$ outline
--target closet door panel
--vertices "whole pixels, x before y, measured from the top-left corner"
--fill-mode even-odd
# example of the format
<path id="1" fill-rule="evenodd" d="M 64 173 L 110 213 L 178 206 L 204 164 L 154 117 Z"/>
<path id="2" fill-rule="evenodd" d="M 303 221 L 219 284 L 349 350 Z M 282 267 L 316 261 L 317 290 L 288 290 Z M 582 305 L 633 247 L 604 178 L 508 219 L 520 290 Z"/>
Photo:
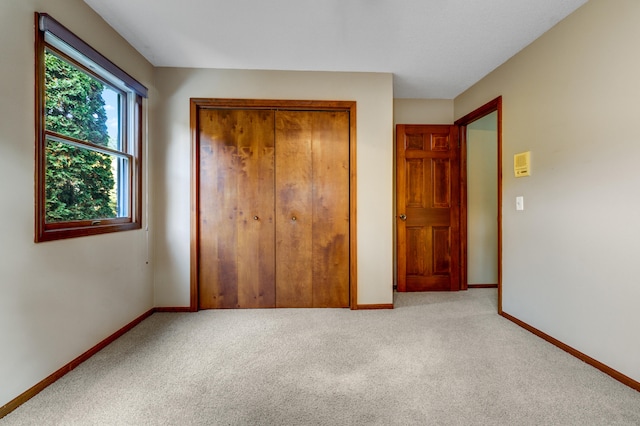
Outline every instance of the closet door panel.
<path id="1" fill-rule="evenodd" d="M 199 118 L 200 128 L 199 148 L 200 162 L 200 188 L 201 196 L 199 217 L 200 217 L 200 267 L 199 309 L 233 307 L 237 305 L 237 267 L 236 263 L 237 251 L 237 231 L 234 212 L 236 208 L 235 188 L 237 187 L 237 174 L 228 172 L 234 169 L 236 149 L 235 139 L 220 136 L 219 120 L 215 111 L 201 110 Z"/>
<path id="2" fill-rule="evenodd" d="M 275 144 L 273 130 L 274 111 L 245 111 L 247 115 L 239 122 L 238 133 L 238 185 L 237 189 L 238 207 L 237 215 L 238 225 L 238 307 L 255 308 L 275 307 L 275 252 L 274 241 L 275 237 L 274 216 L 274 160 Z"/>
<path id="3" fill-rule="evenodd" d="M 312 263 L 313 207 L 312 202 L 312 185 L 311 112 L 277 111 L 275 120 L 276 154 L 276 176 L 275 180 L 276 214 L 276 307 L 313 307 L 312 280 L 313 276 Z"/>
<path id="4" fill-rule="evenodd" d="M 314 307 L 349 307 L 349 116 L 348 112 L 314 112 L 312 126 L 313 186 L 313 291 Z"/>
<path id="5" fill-rule="evenodd" d="M 276 116 L 276 293 L 278 307 L 349 307 L 349 113 L 343 112 L 296 111 L 277 111 Z"/>
<path id="6" fill-rule="evenodd" d="M 200 249 L 199 292 L 200 308 L 226 308 L 273 307 L 275 300 L 274 276 L 275 256 L 273 244 L 274 234 L 273 226 L 274 200 L 273 190 L 274 166 L 273 111 L 205 110 L 200 113 L 200 212 L 199 231 Z"/>

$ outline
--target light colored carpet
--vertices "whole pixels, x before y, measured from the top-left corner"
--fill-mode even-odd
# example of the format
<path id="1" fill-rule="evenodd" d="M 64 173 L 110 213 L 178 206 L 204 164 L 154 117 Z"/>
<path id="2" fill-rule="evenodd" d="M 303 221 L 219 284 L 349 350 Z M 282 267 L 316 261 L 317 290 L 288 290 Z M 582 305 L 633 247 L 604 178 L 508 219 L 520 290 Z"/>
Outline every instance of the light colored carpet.
<path id="1" fill-rule="evenodd" d="M 351 311 L 344 309 L 214 310 L 195 313 L 157 313 L 0 421 L 4 425 L 419 425 L 640 425 L 640 393 L 625 386 L 497 315 L 495 289 L 472 289 L 463 293 L 396 294 L 396 309 L 383 311 Z"/>

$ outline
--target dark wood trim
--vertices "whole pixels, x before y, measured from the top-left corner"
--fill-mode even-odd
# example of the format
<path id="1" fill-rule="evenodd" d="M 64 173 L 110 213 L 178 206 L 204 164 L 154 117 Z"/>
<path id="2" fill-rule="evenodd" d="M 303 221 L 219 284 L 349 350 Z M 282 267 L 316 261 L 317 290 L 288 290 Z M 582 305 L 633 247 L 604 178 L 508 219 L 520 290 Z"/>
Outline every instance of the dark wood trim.
<path id="1" fill-rule="evenodd" d="M 151 309 L 138 317 L 102 341 L 50 375 L 0 408 L 0 419 L 4 417 L 56 381 L 74 369 L 130 330 L 155 312 L 155 309 Z"/>
<path id="2" fill-rule="evenodd" d="M 278 100 L 256 99 L 231 99 L 209 98 L 191 98 L 191 102 L 196 104 L 198 108 L 233 109 L 273 109 L 296 110 L 321 111 L 329 111 L 333 110 L 342 111 L 350 111 L 355 107 L 356 101 L 335 101 L 301 100 Z"/>
<path id="3" fill-rule="evenodd" d="M 196 312 L 199 307 L 199 255 L 200 251 L 198 234 L 199 236 L 200 186 L 200 181 L 199 177 L 200 173 L 199 138 L 198 132 L 199 124 L 198 116 L 199 104 L 197 100 L 191 99 L 190 104 L 190 121 L 191 143 L 191 178 L 190 189 L 191 193 L 190 246 L 190 312 Z"/>
<path id="4" fill-rule="evenodd" d="M 70 228 L 74 228 L 74 231 L 82 226 L 96 226 L 119 225 L 132 223 L 131 222 L 130 218 L 124 218 L 104 219 L 84 220 L 64 222 L 54 223 L 49 223 L 45 224 L 45 228 L 47 232 L 54 232 L 57 230 L 66 230 Z"/>
<path id="5" fill-rule="evenodd" d="M 497 124 L 498 130 L 497 134 L 498 142 L 497 152 L 498 178 L 498 191 L 497 195 L 498 201 L 498 210 L 497 214 L 498 226 L 498 313 L 502 313 L 502 222 L 502 178 L 503 174 L 502 165 L 502 149 L 503 145 L 502 140 L 502 97 L 500 96 L 494 101 L 497 114 Z"/>
<path id="6" fill-rule="evenodd" d="M 134 105 L 134 121 L 132 124 L 136 127 L 134 132 L 136 140 L 132 142 L 136 144 L 135 149 L 135 153 L 131 170 L 132 176 L 130 176 L 132 188 L 136 188 L 136 194 L 129 194 L 132 212 L 131 213 L 133 221 L 142 227 L 143 195 L 143 166 L 145 161 L 143 149 L 143 97 L 137 94 Z M 144 226 L 148 226 L 147 222 Z"/>
<path id="7" fill-rule="evenodd" d="M 394 309 L 394 305 L 395 304 L 392 303 L 388 304 L 360 304 L 356 305 L 356 307 L 351 309 L 358 310 L 371 310 L 390 309 Z"/>
<path id="8" fill-rule="evenodd" d="M 455 125 L 459 126 L 461 138 L 461 167 L 463 170 L 461 173 L 461 215 L 460 217 L 461 225 L 460 229 L 462 242 L 461 247 L 461 265 L 463 269 L 464 279 L 461 285 L 462 289 L 469 287 L 468 283 L 467 268 L 467 227 L 466 223 L 467 219 L 467 176 L 466 172 L 467 152 L 467 142 L 466 138 L 467 126 L 471 123 L 495 111 L 497 112 L 497 185 L 498 211 L 497 215 L 498 227 L 498 313 L 502 314 L 502 173 L 502 97 L 500 96 L 455 121 Z"/>
<path id="9" fill-rule="evenodd" d="M 45 128 L 44 104 L 43 100 L 44 98 L 45 84 L 44 80 L 45 72 L 44 68 L 45 64 L 44 53 L 45 48 L 44 37 L 44 33 L 39 30 L 39 14 L 34 12 L 35 22 L 35 98 L 34 102 L 35 132 L 35 197 L 35 205 L 34 226 L 35 231 L 34 240 L 39 241 L 45 233 L 44 227 L 45 207 L 45 171 L 44 132 L 41 130 Z"/>
<path id="10" fill-rule="evenodd" d="M 498 284 L 467 284 L 468 289 L 479 288 L 498 288 Z"/>
<path id="11" fill-rule="evenodd" d="M 479 119 L 493 112 L 498 110 L 501 106 L 501 95 L 483 105 L 475 110 L 469 113 L 455 121 L 454 124 L 459 126 L 466 125 Z"/>
<path id="12" fill-rule="evenodd" d="M 161 313 L 163 312 L 166 313 L 166 312 L 175 313 L 192 312 L 192 310 L 190 306 L 186 307 L 157 307 L 152 311 Z"/>
<path id="13" fill-rule="evenodd" d="M 568 345 L 558 340 L 530 325 L 502 311 L 500 315 L 505 318 L 548 342 L 561 349 L 573 356 L 603 372 L 618 381 L 640 392 L 640 382 L 639 382 L 596 360 Z"/>
<path id="14" fill-rule="evenodd" d="M 53 241 L 63 239 L 99 235 L 109 233 L 131 230 L 141 229 L 140 223 L 130 222 L 123 224 L 110 224 L 95 226 L 89 226 L 76 228 L 54 229 L 47 229 L 35 242 L 40 242 Z"/>
<path id="15" fill-rule="evenodd" d="M 111 74 L 124 82 L 126 86 L 142 97 L 147 97 L 148 89 L 135 79 L 108 59 L 98 52 L 76 35 L 46 13 L 37 13 L 36 30 L 42 33 L 48 32 L 61 40 L 104 69 Z"/>
<path id="16" fill-rule="evenodd" d="M 459 126 L 460 150 L 460 225 L 459 229 L 460 235 L 460 290 L 466 290 L 469 288 L 468 281 L 468 261 L 467 257 L 468 243 L 467 234 L 468 236 L 468 214 L 467 167 L 467 125 Z"/>
<path id="17" fill-rule="evenodd" d="M 404 134 L 404 124 L 396 124 L 395 129 L 394 165 L 395 189 L 394 193 L 395 199 L 395 210 L 396 214 L 394 223 L 395 233 L 396 265 L 396 291 L 401 292 L 406 292 L 406 231 L 398 225 L 399 215 L 406 213 L 405 202 L 405 184 L 399 183 L 406 181 L 406 177 L 405 166 L 399 160 L 405 156 L 404 151 L 405 147 Z"/>
<path id="18" fill-rule="evenodd" d="M 193 313 L 198 310 L 199 254 L 198 224 L 200 204 L 199 194 L 200 190 L 199 178 L 200 172 L 198 121 L 199 110 L 208 108 L 223 109 L 271 109 L 321 111 L 349 111 L 350 121 L 350 156 L 349 160 L 350 176 L 350 219 L 349 223 L 350 247 L 349 251 L 350 255 L 350 309 L 358 309 L 357 300 L 357 208 L 356 203 L 357 197 L 356 146 L 357 114 L 355 101 L 280 100 L 247 99 L 190 98 L 191 161 L 191 218 L 190 267 L 190 309 Z"/>
<path id="19" fill-rule="evenodd" d="M 452 234 L 450 251 L 454 253 L 460 253 L 462 240 L 460 231 L 461 219 L 460 211 L 462 206 L 459 202 L 456 206 L 455 199 L 451 206 L 451 234 Z M 454 144 L 451 173 L 451 190 L 453 194 L 461 194 L 461 184 L 460 175 L 461 170 L 460 157 L 460 147 L 455 148 Z M 458 255 L 450 256 L 451 268 L 451 274 L 450 291 L 459 291 L 461 288 L 461 257 Z M 459 142 L 460 128 L 456 126 L 450 126 L 450 133 L 454 143 Z"/>
<path id="20" fill-rule="evenodd" d="M 357 149 L 356 139 L 357 119 L 356 102 L 351 102 L 349 106 L 350 134 L 350 157 L 349 161 L 350 175 L 350 192 L 349 197 L 350 213 L 350 227 L 349 231 L 350 245 L 350 265 L 349 269 L 350 273 L 350 309 L 357 309 L 358 296 L 357 291 L 357 232 L 357 174 L 356 147 Z"/>

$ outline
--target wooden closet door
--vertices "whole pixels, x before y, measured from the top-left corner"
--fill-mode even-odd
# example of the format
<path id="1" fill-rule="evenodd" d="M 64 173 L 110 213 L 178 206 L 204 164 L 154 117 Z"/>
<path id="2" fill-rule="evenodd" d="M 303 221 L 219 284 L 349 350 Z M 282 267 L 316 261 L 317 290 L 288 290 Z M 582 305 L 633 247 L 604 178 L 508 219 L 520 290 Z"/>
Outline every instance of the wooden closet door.
<path id="1" fill-rule="evenodd" d="M 277 111 L 276 116 L 276 165 L 275 184 L 276 206 L 276 307 L 349 307 L 349 112 L 309 111 Z"/>
<path id="2" fill-rule="evenodd" d="M 199 308 L 262 308 L 275 306 L 274 199 L 274 112 L 267 110 L 228 110 L 202 109 L 199 114 L 200 132 L 200 158 L 199 267 Z"/>

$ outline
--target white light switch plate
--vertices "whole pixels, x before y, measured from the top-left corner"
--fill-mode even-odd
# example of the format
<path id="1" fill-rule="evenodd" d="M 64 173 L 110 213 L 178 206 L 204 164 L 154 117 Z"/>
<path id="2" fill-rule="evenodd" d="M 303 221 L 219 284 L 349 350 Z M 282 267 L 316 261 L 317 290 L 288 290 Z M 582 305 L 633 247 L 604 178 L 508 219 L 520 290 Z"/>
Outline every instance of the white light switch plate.
<path id="1" fill-rule="evenodd" d="M 525 210 L 524 209 L 524 201 L 523 196 L 517 196 L 516 199 L 516 210 L 521 211 Z"/>

